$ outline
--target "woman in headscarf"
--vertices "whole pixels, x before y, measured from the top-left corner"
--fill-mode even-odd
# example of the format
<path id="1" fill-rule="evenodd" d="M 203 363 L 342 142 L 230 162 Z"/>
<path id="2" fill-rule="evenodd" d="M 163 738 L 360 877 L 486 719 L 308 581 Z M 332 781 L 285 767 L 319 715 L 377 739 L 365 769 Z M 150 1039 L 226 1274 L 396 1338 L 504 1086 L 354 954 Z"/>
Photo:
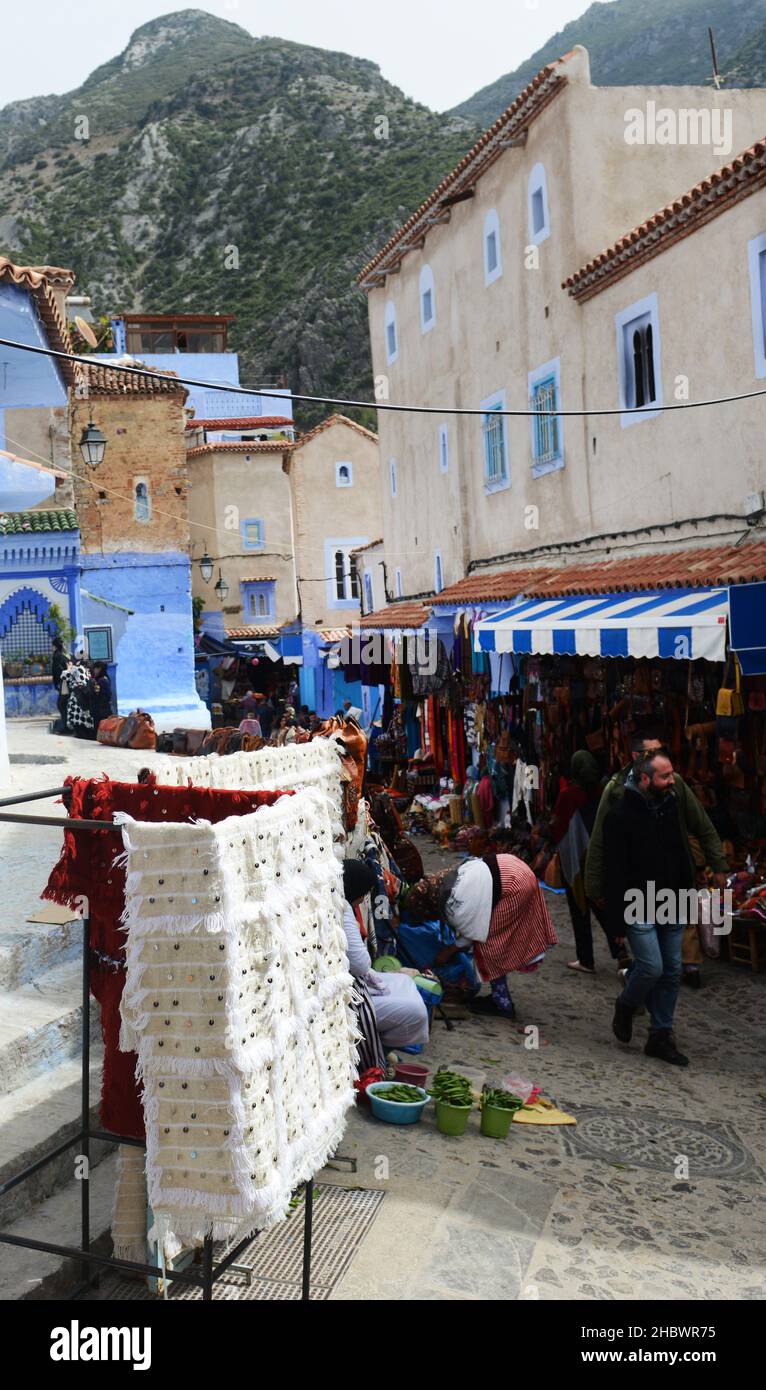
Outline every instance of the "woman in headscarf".
<path id="1" fill-rule="evenodd" d="M 469 1005 L 471 1012 L 513 1018 L 514 1008 L 507 984 L 508 972 L 531 973 L 541 964 L 547 951 L 558 942 L 535 874 L 529 866 L 515 856 L 507 854 L 488 854 L 483 859 L 471 858 L 442 878 L 439 887 L 442 916 L 457 934 L 456 944 L 445 948 L 435 960 L 442 964 L 459 950 L 472 947 L 475 966 L 481 980 L 490 983 L 490 993 L 472 1000 Z"/>
<path id="2" fill-rule="evenodd" d="M 549 835 L 558 853 L 575 940 L 577 955 L 575 960 L 567 962 L 568 968 L 586 974 L 595 974 L 591 918 L 591 908 L 584 890 L 584 868 L 586 855 L 600 800 L 601 777 L 597 763 L 588 750 L 579 750 L 572 756 L 569 784 L 560 792 L 552 812 Z M 610 950 L 615 957 L 617 949 L 610 944 Z"/>
<path id="3" fill-rule="evenodd" d="M 400 972 L 383 974 L 375 972 L 354 911 L 369 893 L 377 891 L 377 879 L 370 865 L 360 859 L 349 859 L 343 863 L 345 906 L 343 923 L 349 967 L 362 1001 L 371 1007 L 380 1041 L 385 1049 L 425 1044 L 428 1039 L 428 1011 L 412 978 Z M 363 1016 L 360 1012 L 360 1026 L 364 1032 Z M 364 1070 L 360 1059 L 360 1071 Z"/>

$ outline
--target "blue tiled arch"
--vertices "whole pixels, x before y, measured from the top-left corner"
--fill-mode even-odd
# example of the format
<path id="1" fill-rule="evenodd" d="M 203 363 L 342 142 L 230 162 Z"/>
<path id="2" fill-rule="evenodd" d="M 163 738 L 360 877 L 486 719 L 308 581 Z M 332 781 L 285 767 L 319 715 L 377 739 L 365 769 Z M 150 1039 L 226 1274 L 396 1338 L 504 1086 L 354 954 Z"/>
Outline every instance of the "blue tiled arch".
<path id="1" fill-rule="evenodd" d="M 55 636 L 55 626 L 50 620 L 46 619 L 46 615 L 51 605 L 50 600 L 37 590 L 29 586 L 23 586 L 7 596 L 0 606 L 0 637 L 5 637 L 18 616 L 25 608 L 29 608 L 47 628 L 51 636 Z"/>

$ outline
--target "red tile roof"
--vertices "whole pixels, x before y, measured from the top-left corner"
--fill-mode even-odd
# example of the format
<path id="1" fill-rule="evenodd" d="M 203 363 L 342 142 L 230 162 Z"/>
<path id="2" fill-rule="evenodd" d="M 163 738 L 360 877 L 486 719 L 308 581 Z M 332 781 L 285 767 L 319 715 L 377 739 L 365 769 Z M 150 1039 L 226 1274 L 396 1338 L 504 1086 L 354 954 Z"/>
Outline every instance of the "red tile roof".
<path id="1" fill-rule="evenodd" d="M 548 567 L 534 568 L 527 566 L 518 569 L 492 573 L 476 571 L 457 583 L 441 591 L 431 602 L 436 609 L 441 605 L 464 605 L 468 607 L 485 602 L 503 601 L 514 597 L 521 592 L 526 592 L 526 584 L 537 582 L 557 572 Z"/>
<path id="2" fill-rule="evenodd" d="M 201 419 L 193 418 L 188 421 L 186 426 L 187 430 L 198 429 L 205 429 L 211 431 L 254 429 L 261 428 L 281 428 L 285 427 L 294 428 L 294 422 L 291 417 L 267 416 L 263 417 L 236 418 L 232 419 Z"/>
<path id="3" fill-rule="evenodd" d="M 584 302 L 602 290 L 699 228 L 766 184 L 766 139 L 752 146 L 736 158 L 666 206 L 607 248 L 561 284 L 579 302 Z"/>
<path id="4" fill-rule="evenodd" d="M 375 612 L 362 616 L 358 623 L 361 628 L 382 628 L 391 630 L 402 629 L 416 629 L 422 626 L 430 615 L 431 601 L 401 600 Z"/>
<path id="5" fill-rule="evenodd" d="M 238 628 L 226 629 L 226 639 L 242 640 L 253 639 L 253 640 L 266 639 L 279 636 L 280 628 L 275 624 L 256 626 L 247 626 Z"/>
<path id="6" fill-rule="evenodd" d="M 354 549 L 351 553 L 354 555 L 362 554 L 374 548 L 383 544 L 383 538 L 379 538 L 375 540 Z"/>
<path id="7" fill-rule="evenodd" d="M 89 388 L 89 395 L 172 395 L 186 399 L 188 391 L 178 380 L 176 373 L 157 369 L 153 367 L 148 369 L 158 375 L 146 376 L 123 371 L 120 365 L 111 366 L 105 362 L 91 362 L 81 367 Z M 115 364 L 132 365 L 115 356 Z M 134 366 L 143 366 L 137 359 Z"/>
<path id="8" fill-rule="evenodd" d="M 290 453 L 294 446 L 288 441 L 270 440 L 268 441 L 238 442 L 233 441 L 227 442 L 207 443 L 188 448 L 186 452 L 187 459 L 205 454 L 219 452 L 252 453 Z"/>
<path id="9" fill-rule="evenodd" d="M 255 583 L 277 582 L 276 576 L 264 576 L 260 575 L 258 576 L 241 578 L 239 582 L 244 584 Z"/>
<path id="10" fill-rule="evenodd" d="M 506 141 L 522 134 L 563 88 L 567 80 L 561 68 L 574 55 L 568 54 L 542 68 L 528 85 L 480 138 L 456 166 L 357 276 L 357 282 L 365 289 L 373 288 L 412 246 L 424 239 L 434 222 L 428 217 L 429 212 L 439 214 L 441 204 L 444 209 L 462 193 L 466 193 L 504 151 Z"/>
<path id="11" fill-rule="evenodd" d="M 336 413 L 328 417 L 297 440 L 295 447 L 300 448 L 325 430 L 336 425 L 347 426 L 362 436 L 375 443 L 378 443 L 378 435 L 344 415 Z"/>
<path id="12" fill-rule="evenodd" d="M 649 591 L 665 588 L 725 586 L 766 580 L 766 541 L 749 540 L 740 545 L 728 545 L 611 559 L 599 562 L 583 562 L 567 566 L 532 569 L 524 566 L 491 574 L 474 573 L 430 600 L 430 606 L 437 607 L 442 604 L 470 606 L 510 600 L 520 594 L 537 597 L 630 591 Z"/>
<path id="13" fill-rule="evenodd" d="M 45 329 L 50 347 L 58 352 L 72 354 L 72 345 L 67 326 L 51 288 L 52 284 L 68 288 L 74 283 L 74 272 L 60 268 L 44 266 L 18 266 L 5 257 L 0 255 L 0 282 L 10 282 L 29 289 L 36 303 L 38 313 Z M 79 365 L 57 357 L 56 361 L 67 386 L 75 386 L 82 382 Z"/>

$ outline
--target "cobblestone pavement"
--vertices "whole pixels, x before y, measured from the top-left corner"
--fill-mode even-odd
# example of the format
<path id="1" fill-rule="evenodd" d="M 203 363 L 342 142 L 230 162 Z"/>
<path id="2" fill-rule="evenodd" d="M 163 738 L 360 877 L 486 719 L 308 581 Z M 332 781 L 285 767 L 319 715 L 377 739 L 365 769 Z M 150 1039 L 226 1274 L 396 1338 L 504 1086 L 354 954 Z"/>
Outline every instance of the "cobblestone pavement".
<path id="1" fill-rule="evenodd" d="M 618 982 L 602 936 L 596 934 L 596 977 L 581 976 L 565 968 L 575 951 L 564 898 L 547 895 L 561 940 L 537 975 L 509 977 L 518 1021 L 472 1018 L 455 1023 L 451 1033 L 437 1020 L 422 1060 L 434 1070 L 443 1063 L 496 1083 L 511 1071 L 527 1076 L 578 1122 L 576 1127 L 546 1128 L 514 1124 L 506 1142 L 481 1138 L 477 1114 L 462 1138 L 439 1135 L 430 1106 L 418 1126 L 399 1128 L 375 1121 L 363 1106 L 350 1117 L 342 1157 L 320 1180 L 386 1191 L 379 1214 L 333 1298 L 446 1300 L 766 1298 L 766 1101 L 764 996 L 766 975 L 754 976 L 743 966 L 707 963 L 700 992 L 682 991 L 677 1014 L 676 1037 L 692 1063 L 684 1072 L 642 1055 L 646 1019 L 638 1018 L 633 1045 L 625 1049 L 614 1042 L 609 1025 Z M 130 776 L 144 756 L 46 735 L 43 724 L 10 724 L 11 752 L 66 757 L 66 765 L 13 765 L 14 783 L 19 791 L 60 784 L 68 770 Z M 59 849 L 60 832 L 0 826 L 3 861 L 15 870 L 4 891 L 5 925 L 24 921 Z M 430 868 L 455 861 L 424 839 L 418 842 Z M 528 1024 L 539 1030 L 539 1048 L 529 1047 Z"/>
<path id="2" fill-rule="evenodd" d="M 369 1186 L 387 1159 L 389 1177 L 378 1184 L 389 1192 L 372 1231 L 334 1297 L 458 1299 L 763 1299 L 766 1295 L 766 1025 L 763 1012 L 766 979 L 740 966 L 707 962 L 701 991 L 682 990 L 676 1018 L 676 1035 L 691 1064 L 683 1071 L 643 1056 L 647 1017 L 639 1016 L 631 1047 L 620 1047 L 611 1035 L 611 1015 L 619 984 L 603 936 L 596 926 L 596 976 L 586 977 L 566 969 L 575 953 L 565 898 L 545 895 L 561 941 L 536 975 L 508 977 L 518 1021 L 473 1018 L 456 1024 L 451 1034 L 437 1021 L 421 1061 L 434 1068 L 446 1063 L 495 1084 L 512 1071 L 527 1077 L 579 1123 L 554 1129 L 513 1125 L 507 1141 L 483 1139 L 475 1116 L 465 1137 L 448 1138 L 438 1133 L 432 1113 L 413 1129 L 384 1126 L 362 1110 L 353 1115 L 342 1151 L 356 1161 L 356 1181 Z M 430 870 L 455 860 L 419 841 Z M 528 1024 L 539 1030 L 539 1049 L 529 1047 Z"/>

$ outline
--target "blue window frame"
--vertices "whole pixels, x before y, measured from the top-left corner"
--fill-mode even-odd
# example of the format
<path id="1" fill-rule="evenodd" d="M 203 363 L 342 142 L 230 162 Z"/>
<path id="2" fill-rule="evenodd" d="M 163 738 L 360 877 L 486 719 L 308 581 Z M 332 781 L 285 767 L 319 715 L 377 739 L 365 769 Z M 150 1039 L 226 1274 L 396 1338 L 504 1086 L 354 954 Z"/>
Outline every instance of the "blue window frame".
<path id="1" fill-rule="evenodd" d="M 255 580 L 249 581 L 241 581 L 243 618 L 246 623 L 251 624 L 274 621 L 276 614 L 276 581 L 270 580 L 259 581 Z"/>
<path id="2" fill-rule="evenodd" d="M 265 535 L 263 519 L 252 518 L 243 520 L 241 524 L 241 530 L 243 549 L 251 551 L 263 549 L 265 544 Z"/>
<path id="3" fill-rule="evenodd" d="M 530 412 L 538 411 L 538 416 L 530 415 L 530 421 L 533 476 L 538 476 L 563 466 L 564 461 L 563 440 L 563 421 L 560 416 L 543 412 L 561 410 L 560 373 L 560 359 L 556 358 L 542 365 L 528 376 L 529 406 Z"/>
<path id="4" fill-rule="evenodd" d="M 506 422 L 505 418 L 501 413 L 505 408 L 505 393 L 499 393 L 481 402 L 481 407 L 485 412 L 482 417 L 482 432 L 483 438 L 485 491 L 492 492 L 508 487 L 510 483 Z"/>

